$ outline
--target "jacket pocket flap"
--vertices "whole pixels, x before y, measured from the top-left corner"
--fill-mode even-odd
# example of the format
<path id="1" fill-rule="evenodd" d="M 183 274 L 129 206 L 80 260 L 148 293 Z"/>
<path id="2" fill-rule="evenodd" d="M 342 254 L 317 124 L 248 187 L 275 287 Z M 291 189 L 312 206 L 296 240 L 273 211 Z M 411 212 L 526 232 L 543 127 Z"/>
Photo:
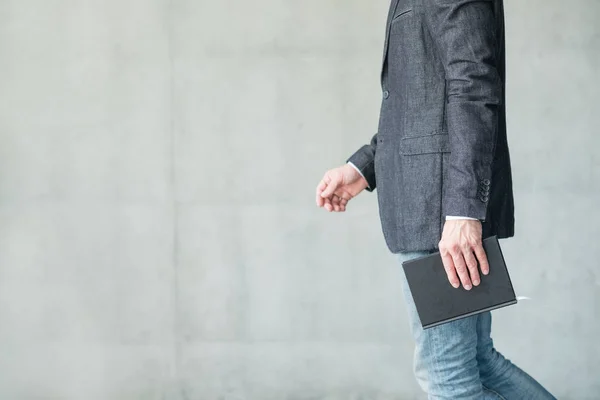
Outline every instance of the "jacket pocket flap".
<path id="1" fill-rule="evenodd" d="M 449 135 L 444 133 L 445 134 L 434 134 L 422 136 L 410 137 L 402 138 L 400 142 L 400 153 L 406 155 L 412 155 L 432 153 L 439 153 L 450 152 Z"/>

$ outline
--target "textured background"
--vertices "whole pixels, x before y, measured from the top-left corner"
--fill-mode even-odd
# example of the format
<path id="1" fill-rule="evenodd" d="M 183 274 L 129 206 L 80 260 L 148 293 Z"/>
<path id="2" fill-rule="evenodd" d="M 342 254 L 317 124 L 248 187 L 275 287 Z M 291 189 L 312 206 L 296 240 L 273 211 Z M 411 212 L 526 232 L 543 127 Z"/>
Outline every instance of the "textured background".
<path id="1" fill-rule="evenodd" d="M 323 173 L 368 141 L 376 128 L 380 91 L 378 78 L 387 1 L 183 0 L 0 0 L 0 399 L 47 400 L 398 400 L 423 398 L 412 376 L 412 349 L 399 282 L 399 266 L 385 247 L 378 221 L 375 194 L 365 194 L 353 201 L 345 215 L 330 215 L 314 206 L 314 188 Z M 562 399 L 597 399 L 600 388 L 600 278 L 599 257 L 600 151 L 599 121 L 600 1 L 507 0 L 509 140 L 514 167 L 517 237 L 503 242 L 517 292 L 534 300 L 495 313 L 494 337 L 499 348 Z"/>

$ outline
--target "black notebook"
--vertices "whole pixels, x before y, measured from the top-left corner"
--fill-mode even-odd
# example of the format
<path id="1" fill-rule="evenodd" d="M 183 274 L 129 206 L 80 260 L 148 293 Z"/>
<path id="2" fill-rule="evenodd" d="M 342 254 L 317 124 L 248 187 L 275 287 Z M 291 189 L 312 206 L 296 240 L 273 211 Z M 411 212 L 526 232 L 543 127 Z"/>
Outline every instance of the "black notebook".
<path id="1" fill-rule="evenodd" d="M 423 328 L 428 328 L 472 315 L 517 303 L 516 297 L 498 240 L 496 235 L 483 240 L 483 244 L 490 267 L 489 275 L 484 275 L 480 272 L 481 282 L 479 286 L 473 286 L 470 291 L 465 290 L 462 285 L 456 289 L 449 282 L 439 252 L 403 262 L 403 267 Z"/>

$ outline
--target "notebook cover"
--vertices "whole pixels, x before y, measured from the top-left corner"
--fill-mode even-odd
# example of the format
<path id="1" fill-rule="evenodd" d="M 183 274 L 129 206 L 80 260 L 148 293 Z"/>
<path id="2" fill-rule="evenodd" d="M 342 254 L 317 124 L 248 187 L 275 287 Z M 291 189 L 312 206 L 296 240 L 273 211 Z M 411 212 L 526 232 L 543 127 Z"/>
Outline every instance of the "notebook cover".
<path id="1" fill-rule="evenodd" d="M 465 290 L 462 285 L 456 290 L 449 284 L 439 251 L 422 257 L 406 261 L 402 264 L 414 302 L 422 324 L 423 328 L 428 328 L 455 320 L 517 303 L 516 297 L 498 240 L 496 235 L 483 240 L 483 244 L 490 267 L 490 273 L 484 276 L 480 271 L 481 281 L 480 286 L 475 286 L 469 291 Z"/>

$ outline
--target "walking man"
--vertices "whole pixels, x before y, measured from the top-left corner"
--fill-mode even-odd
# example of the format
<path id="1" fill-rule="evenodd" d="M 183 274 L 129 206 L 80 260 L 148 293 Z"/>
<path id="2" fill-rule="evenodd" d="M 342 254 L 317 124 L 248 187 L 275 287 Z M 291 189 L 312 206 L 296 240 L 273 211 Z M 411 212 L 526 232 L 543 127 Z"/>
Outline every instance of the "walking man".
<path id="1" fill-rule="evenodd" d="M 369 142 L 349 157 L 346 164 L 327 172 L 317 187 L 316 204 L 331 212 L 344 212 L 350 200 L 366 189 L 371 192 L 376 189 L 383 233 L 389 250 L 397 256 L 400 262 L 440 250 L 449 283 L 456 288 L 472 289 L 490 271 L 481 239 L 494 235 L 505 239 L 514 235 L 514 212 L 510 161 L 506 134 L 504 82 L 505 73 L 503 0 L 392 0 L 387 22 L 381 78 L 382 100 L 378 131 Z M 473 400 L 486 399 L 555 399 L 541 385 L 495 350 L 491 337 L 491 316 L 489 312 L 423 330 L 404 277 L 404 292 L 416 347 L 414 371 L 417 381 L 431 399 Z"/>

